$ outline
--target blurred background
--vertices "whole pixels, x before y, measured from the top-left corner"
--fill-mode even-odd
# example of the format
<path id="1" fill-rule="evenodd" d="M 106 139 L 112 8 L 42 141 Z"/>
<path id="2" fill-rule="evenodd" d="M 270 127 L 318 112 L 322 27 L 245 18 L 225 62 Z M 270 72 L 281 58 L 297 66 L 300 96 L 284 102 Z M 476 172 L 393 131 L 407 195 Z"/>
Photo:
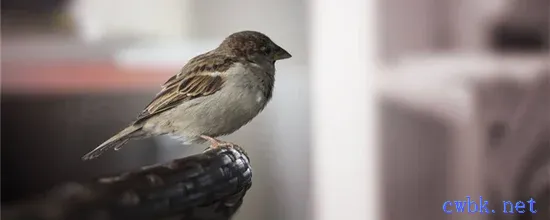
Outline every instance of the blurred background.
<path id="1" fill-rule="evenodd" d="M 204 146 L 184 148 L 172 140 L 161 138 L 132 142 L 120 152 L 110 152 L 95 161 L 83 162 L 79 158 L 129 123 L 153 97 L 164 81 L 172 75 L 190 58 L 215 47 L 230 33 L 247 29 L 264 32 L 293 55 L 292 59 L 279 62 L 274 98 L 265 111 L 249 124 L 225 139 L 235 142 L 247 149 L 254 169 L 254 183 L 235 219 L 252 219 L 295 220 L 310 219 L 311 193 L 310 154 L 315 148 L 310 142 L 310 84 L 315 74 L 309 71 L 309 20 L 310 2 L 301 0 L 186 1 L 182 0 L 3 0 L 1 23 L 2 39 L 1 156 L 3 204 L 34 195 L 64 181 L 88 179 L 100 175 L 123 171 L 200 152 Z M 495 215 L 479 216 L 465 215 L 463 219 L 550 219 L 550 0 L 385 0 L 378 3 L 380 58 L 384 71 L 377 86 L 380 92 L 380 125 L 384 219 L 431 219 L 462 218 L 444 214 L 440 208 L 444 201 L 482 195 L 492 201 L 535 198 L 539 212 L 535 215 Z M 334 148 L 335 153 L 346 149 Z"/>

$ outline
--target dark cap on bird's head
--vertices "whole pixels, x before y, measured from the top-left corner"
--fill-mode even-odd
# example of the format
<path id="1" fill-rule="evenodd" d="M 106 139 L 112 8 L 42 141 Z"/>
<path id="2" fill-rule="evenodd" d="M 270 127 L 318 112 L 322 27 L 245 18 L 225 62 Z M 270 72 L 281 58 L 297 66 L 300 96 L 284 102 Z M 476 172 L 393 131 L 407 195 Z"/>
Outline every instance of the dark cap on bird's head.
<path id="1" fill-rule="evenodd" d="M 237 56 L 245 57 L 260 56 L 265 56 L 273 60 L 273 61 L 291 58 L 291 54 L 281 47 L 276 44 L 266 35 L 256 31 L 242 31 L 230 35 L 221 43 L 218 49 L 226 51 Z"/>

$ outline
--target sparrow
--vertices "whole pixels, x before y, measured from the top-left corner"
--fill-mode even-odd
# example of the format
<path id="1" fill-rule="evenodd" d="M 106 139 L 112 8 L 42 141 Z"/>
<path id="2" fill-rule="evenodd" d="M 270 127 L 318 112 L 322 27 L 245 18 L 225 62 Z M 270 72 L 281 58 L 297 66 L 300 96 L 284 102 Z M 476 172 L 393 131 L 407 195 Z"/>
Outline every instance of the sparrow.
<path id="1" fill-rule="evenodd" d="M 216 137 L 231 134 L 249 122 L 262 111 L 271 99 L 275 80 L 275 61 L 291 58 L 291 54 L 275 43 L 265 34 L 255 31 L 242 31 L 228 35 L 217 48 L 190 59 L 183 67 L 180 72 L 168 79 L 162 86 L 160 91 L 130 125 L 82 157 L 82 161 L 96 158 L 109 149 L 120 150 L 128 141 L 166 135 L 182 142 L 183 145 L 198 144 L 209 142 L 212 149 L 221 146 L 234 146 L 233 143 L 221 141 Z"/>

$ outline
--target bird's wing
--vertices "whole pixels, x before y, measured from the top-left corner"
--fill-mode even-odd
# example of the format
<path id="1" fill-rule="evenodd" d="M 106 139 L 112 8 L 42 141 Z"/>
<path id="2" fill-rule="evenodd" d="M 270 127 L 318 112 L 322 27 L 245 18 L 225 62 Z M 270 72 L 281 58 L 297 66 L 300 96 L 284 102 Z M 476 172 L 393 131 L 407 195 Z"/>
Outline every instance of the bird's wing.
<path id="1" fill-rule="evenodd" d="M 142 122 L 146 119 L 159 114 L 176 106 L 181 103 L 195 98 L 207 96 L 219 91 L 222 87 L 225 80 L 222 73 L 226 71 L 235 63 L 235 59 L 226 56 L 206 53 L 198 56 L 189 61 L 180 72 L 172 77 L 163 84 L 161 90 L 152 101 L 145 108 L 137 118 L 134 124 Z"/>

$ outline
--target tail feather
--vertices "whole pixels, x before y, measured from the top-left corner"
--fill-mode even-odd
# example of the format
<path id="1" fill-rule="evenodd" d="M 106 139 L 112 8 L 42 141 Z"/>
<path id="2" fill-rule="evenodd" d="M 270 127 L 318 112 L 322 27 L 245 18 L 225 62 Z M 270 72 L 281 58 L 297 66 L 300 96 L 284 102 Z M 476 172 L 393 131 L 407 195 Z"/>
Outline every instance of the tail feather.
<path id="1" fill-rule="evenodd" d="M 106 151 L 112 149 L 118 150 L 121 148 L 132 138 L 139 136 L 142 131 L 141 126 L 137 126 L 133 125 L 128 127 L 112 137 L 94 149 L 83 156 L 81 160 L 89 160 L 94 159 L 102 155 Z"/>

